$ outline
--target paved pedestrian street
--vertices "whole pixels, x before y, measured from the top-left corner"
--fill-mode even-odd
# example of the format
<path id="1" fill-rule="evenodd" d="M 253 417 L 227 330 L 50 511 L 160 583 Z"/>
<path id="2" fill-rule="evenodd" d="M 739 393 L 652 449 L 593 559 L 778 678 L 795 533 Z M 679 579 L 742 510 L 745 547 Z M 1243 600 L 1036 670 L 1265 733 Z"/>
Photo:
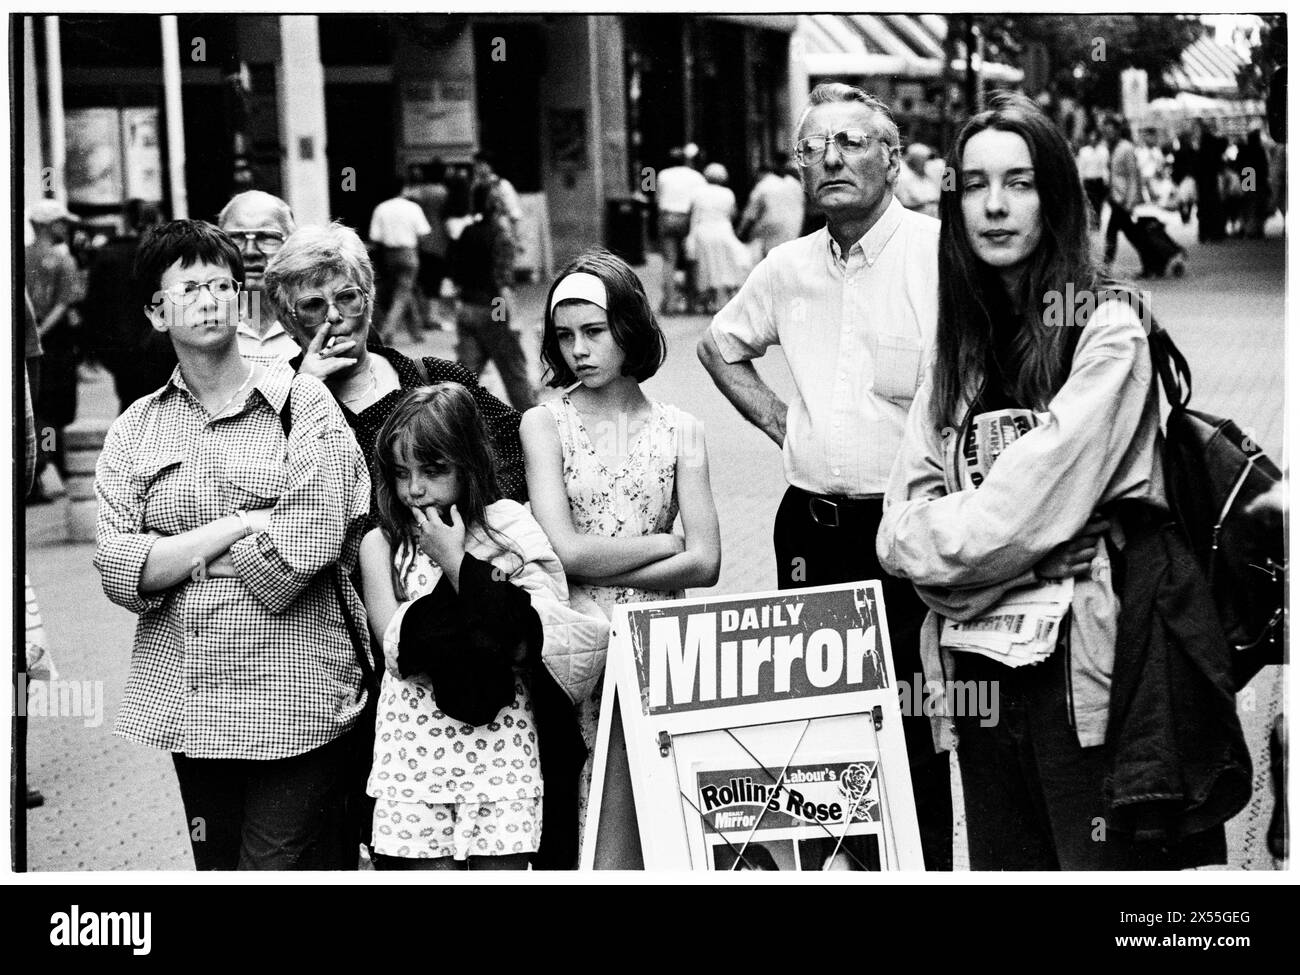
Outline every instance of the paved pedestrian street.
<path id="1" fill-rule="evenodd" d="M 26 508 L 27 569 L 38 595 L 65 698 L 29 720 L 28 781 L 45 793 L 46 805 L 28 812 L 29 867 L 39 871 L 192 870 L 186 824 L 169 754 L 116 739 L 111 733 L 129 663 L 134 617 L 106 600 L 92 565 L 93 544 L 67 544 L 63 501 Z M 1266 240 L 1197 245 L 1194 227 L 1175 226 L 1171 233 L 1190 251 L 1186 278 L 1146 282 L 1155 316 L 1173 335 L 1190 362 L 1194 380 L 1193 407 L 1231 417 L 1248 429 L 1280 465 L 1283 460 L 1285 366 L 1284 343 L 1284 242 L 1277 217 Z M 716 390 L 695 357 L 694 346 L 709 320 L 700 315 L 664 319 L 670 357 L 661 372 L 644 386 L 649 396 L 672 403 L 704 420 L 712 479 L 722 529 L 723 563 L 719 584 L 708 592 L 735 593 L 775 588 L 770 526 L 785 486 L 779 449 L 741 419 Z M 1272 869 L 1263 838 L 1273 803 L 1266 767 L 1267 730 L 1282 701 L 1279 668 L 1267 668 L 1239 700 L 1255 768 L 1254 798 L 1229 827 L 1230 869 Z M 117 407 L 110 380 L 101 370 L 83 371 L 79 418 L 111 422 Z M 779 394 L 787 397 L 792 385 L 778 350 L 758 363 L 759 371 Z M 538 321 L 548 281 L 521 288 L 520 304 L 529 320 Z M 453 358 L 454 335 L 431 331 L 417 349 L 423 353 Z M 656 305 L 660 284 L 658 259 L 653 256 L 642 271 Z M 1136 254 L 1122 241 L 1117 271 L 1132 275 L 1138 270 Z M 484 381 L 500 394 L 500 381 L 490 367 Z M 536 360 L 537 336 L 529 334 L 529 359 Z M 958 866 L 965 865 L 964 843 L 958 836 Z"/>

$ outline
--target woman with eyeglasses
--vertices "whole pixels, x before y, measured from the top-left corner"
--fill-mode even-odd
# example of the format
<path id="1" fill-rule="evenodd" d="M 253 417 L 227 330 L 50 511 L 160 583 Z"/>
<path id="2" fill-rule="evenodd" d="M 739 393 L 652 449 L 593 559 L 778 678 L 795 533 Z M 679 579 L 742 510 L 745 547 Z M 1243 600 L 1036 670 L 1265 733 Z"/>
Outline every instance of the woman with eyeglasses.
<path id="1" fill-rule="evenodd" d="M 370 332 L 374 307 L 374 270 L 363 243 L 354 231 L 338 222 L 325 227 L 304 227 L 294 232 L 266 267 L 264 295 L 304 351 L 289 364 L 303 373 L 321 378 L 338 401 L 361 446 L 373 478 L 377 478 L 375 443 L 380 428 L 400 401 L 404 390 L 440 382 L 455 382 L 470 389 L 493 439 L 499 479 L 505 496 L 517 501 L 527 500 L 518 430 L 520 415 L 480 386 L 475 375 L 457 363 L 430 356 L 416 362 L 376 341 Z"/>
<path id="2" fill-rule="evenodd" d="M 231 237 L 203 221 L 177 220 L 148 231 L 137 248 L 134 287 L 150 325 L 169 335 L 179 364 L 164 387 L 134 402 L 111 427 L 95 473 L 98 508 L 96 564 L 109 599 L 140 616 L 115 734 L 172 752 L 198 869 L 347 869 L 357 867 L 356 837 L 347 829 L 347 777 L 352 761 L 351 731 L 366 704 L 358 653 L 341 621 L 344 607 L 359 620 L 364 610 L 346 575 L 355 566 L 370 499 L 370 482 L 363 458 L 339 408 L 318 379 L 296 375 L 288 365 L 242 359 L 235 336 L 244 263 Z"/>

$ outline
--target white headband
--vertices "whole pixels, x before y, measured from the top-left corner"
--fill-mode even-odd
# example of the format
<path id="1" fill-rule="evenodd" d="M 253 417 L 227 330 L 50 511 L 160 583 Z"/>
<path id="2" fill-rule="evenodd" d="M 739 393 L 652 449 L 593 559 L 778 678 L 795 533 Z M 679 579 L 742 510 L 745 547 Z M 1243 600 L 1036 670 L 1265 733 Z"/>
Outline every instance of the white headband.
<path id="1" fill-rule="evenodd" d="M 604 283 L 595 275 L 585 272 L 574 272 L 563 278 L 555 288 L 551 300 L 550 307 L 552 314 L 558 303 L 567 300 L 582 300 L 594 304 L 603 310 L 607 310 L 607 293 Z"/>

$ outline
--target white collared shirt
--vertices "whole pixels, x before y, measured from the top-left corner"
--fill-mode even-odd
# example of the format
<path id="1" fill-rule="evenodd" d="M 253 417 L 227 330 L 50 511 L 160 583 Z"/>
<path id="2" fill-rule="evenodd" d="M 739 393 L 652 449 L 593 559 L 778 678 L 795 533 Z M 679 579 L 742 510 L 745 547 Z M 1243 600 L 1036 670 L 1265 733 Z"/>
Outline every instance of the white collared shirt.
<path id="1" fill-rule="evenodd" d="M 772 345 L 781 345 L 797 390 L 788 407 L 784 460 L 787 481 L 812 493 L 857 497 L 884 492 L 901 442 L 906 417 L 932 349 L 937 319 L 938 291 L 938 220 L 907 210 L 895 199 L 868 233 L 844 257 L 826 229 L 777 247 L 757 266 L 739 292 L 712 321 L 711 332 L 726 362 L 758 358 Z"/>
<path id="2" fill-rule="evenodd" d="M 241 319 L 237 326 L 237 339 L 241 357 L 253 357 L 264 360 L 282 360 L 286 361 L 295 357 L 302 351 L 297 343 L 278 321 L 272 323 L 264 335 L 259 335 L 247 320 Z"/>
<path id="3" fill-rule="evenodd" d="M 420 206 L 412 200 L 401 197 L 396 197 L 379 203 L 372 214 L 369 235 L 371 241 L 384 246 L 398 248 L 416 248 L 420 237 L 431 232 L 431 228 Z"/>

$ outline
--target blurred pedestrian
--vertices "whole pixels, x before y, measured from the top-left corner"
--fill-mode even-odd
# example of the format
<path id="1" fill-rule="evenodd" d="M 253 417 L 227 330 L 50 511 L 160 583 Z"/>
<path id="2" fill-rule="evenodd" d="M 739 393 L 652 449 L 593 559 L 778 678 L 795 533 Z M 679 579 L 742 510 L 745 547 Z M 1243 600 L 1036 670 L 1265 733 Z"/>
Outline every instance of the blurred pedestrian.
<path id="1" fill-rule="evenodd" d="M 411 340 L 418 343 L 423 340 L 423 332 L 427 324 L 427 309 L 416 288 L 419 265 L 419 242 L 422 237 L 433 232 L 420 206 L 403 195 L 405 183 L 401 177 L 392 180 L 390 197 L 376 206 L 371 219 L 369 237 L 378 249 L 378 269 L 376 311 L 384 318 L 378 331 L 388 341 L 394 340 L 399 326 L 404 325 Z"/>
<path id="2" fill-rule="evenodd" d="M 518 250 L 521 240 L 521 226 L 524 214 L 519 196 L 512 183 L 496 172 L 497 157 L 491 150 L 481 149 L 474 154 L 473 184 L 472 189 L 485 183 L 499 198 L 498 209 L 507 221 L 512 245 Z"/>
<path id="3" fill-rule="evenodd" d="M 743 214 L 738 235 L 743 240 L 751 242 L 755 260 L 760 260 L 778 246 L 799 236 L 804 219 L 805 199 L 803 188 L 799 180 L 789 172 L 790 160 L 786 152 L 777 152 L 771 165 L 766 167 L 752 190 Z"/>
<path id="4" fill-rule="evenodd" d="M 38 462 L 36 500 L 62 493 L 61 477 L 64 473 L 63 429 L 75 419 L 77 411 L 79 304 L 83 294 L 81 275 L 67 245 L 70 227 L 75 218 L 60 202 L 44 198 L 32 205 L 28 217 L 36 239 L 25 248 L 25 286 L 32 305 L 42 352 L 39 386 L 35 405 L 38 430 L 42 431 L 42 450 Z M 45 431 L 53 431 L 53 442 L 47 451 Z"/>
<path id="5" fill-rule="evenodd" d="M 1135 148 L 1129 137 L 1128 127 L 1119 116 L 1109 115 L 1103 119 L 1102 127 L 1110 155 L 1110 172 L 1108 190 L 1109 215 L 1105 233 L 1104 263 L 1108 269 L 1116 257 L 1118 236 L 1121 231 L 1137 251 L 1141 251 L 1142 245 L 1134 229 L 1132 217 L 1133 209 L 1143 202 L 1142 182 Z"/>
<path id="6" fill-rule="evenodd" d="M 684 242 L 690 230 L 691 201 L 695 191 L 706 184 L 703 176 L 693 168 L 687 165 L 684 150 L 678 146 L 669 150 L 669 165 L 658 172 L 655 184 L 655 196 L 658 215 L 658 233 L 663 262 L 663 291 L 660 306 L 660 314 L 672 314 L 685 310 L 695 300 L 691 274 L 684 252 Z M 683 277 L 683 284 L 679 288 L 678 274 Z"/>
<path id="7" fill-rule="evenodd" d="M 437 328 L 443 328 L 446 315 L 442 302 L 442 288 L 447 276 L 447 255 L 449 240 L 445 224 L 448 195 L 446 164 L 439 158 L 435 158 L 422 167 L 417 167 L 419 177 L 417 182 L 407 188 L 406 195 L 420 206 L 430 227 L 430 232 L 418 239 L 420 267 L 418 278 L 419 287 L 428 308 L 429 321 Z"/>
<path id="8" fill-rule="evenodd" d="M 174 344 L 179 364 L 166 386 L 136 402 L 112 424 L 95 472 L 98 518 L 95 563 L 109 599 L 139 616 L 116 735 L 172 752 L 196 866 L 200 870 L 356 869 L 359 848 L 346 823 L 347 776 L 354 756 L 351 733 L 366 703 L 361 672 L 368 651 L 363 626 L 354 645 L 341 614 L 364 620 L 364 609 L 347 576 L 356 564 L 371 485 L 360 451 L 337 406 L 321 383 L 280 363 L 242 359 L 235 334 L 242 261 L 234 241 L 210 223 L 180 219 L 147 232 L 139 244 L 135 275 L 138 305 Z"/>
<path id="9" fill-rule="evenodd" d="M 1110 160 L 1109 148 L 1103 140 L 1101 133 L 1096 126 L 1089 126 L 1084 143 L 1078 150 L 1077 163 L 1085 194 L 1090 205 L 1092 215 L 1090 223 L 1099 228 L 1102 214 L 1102 207 L 1106 200 L 1109 180 Z"/>
<path id="10" fill-rule="evenodd" d="M 512 406 L 521 413 L 534 405 L 535 397 L 519 338 L 519 329 L 522 325 L 515 306 L 513 283 L 515 279 L 514 250 L 501 197 L 490 184 L 480 183 L 473 189 L 471 206 L 474 222 L 466 226 L 450 247 L 450 274 L 460 293 L 456 320 L 458 361 L 477 376 L 489 361 L 495 364 Z"/>
<path id="11" fill-rule="evenodd" d="M 1176 187 L 1177 205 L 1183 224 L 1189 224 L 1196 199 L 1195 165 L 1196 153 L 1193 131 L 1190 127 L 1180 133 L 1173 154 L 1171 178 Z"/>
<path id="12" fill-rule="evenodd" d="M 1198 143 L 1193 164 L 1193 172 L 1197 194 L 1198 239 L 1203 243 L 1211 243 L 1224 240 L 1226 236 L 1226 221 L 1221 184 L 1227 142 L 1214 131 L 1212 122 L 1201 119 L 1198 123 L 1199 132 Z"/>
<path id="13" fill-rule="evenodd" d="M 921 143 L 913 143 L 904 151 L 898 179 L 894 188 L 895 195 L 905 208 L 932 217 L 937 217 L 941 187 L 940 183 L 931 182 L 927 172 L 927 165 L 932 156 L 931 148 Z"/>
<path id="14" fill-rule="evenodd" d="M 691 196 L 690 229 L 685 244 L 687 256 L 695 265 L 696 311 L 713 314 L 732 297 L 745 280 L 753 265 L 752 254 L 736 235 L 733 226 L 737 208 L 734 192 L 726 186 L 728 174 L 723 164 L 714 162 L 707 165 L 704 171 L 705 185 L 697 188 Z"/>
<path id="15" fill-rule="evenodd" d="M 287 360 L 297 355 L 297 345 L 262 297 L 266 265 L 297 227 L 292 212 L 286 201 L 265 192 L 250 189 L 233 197 L 219 215 L 218 226 L 233 238 L 240 248 L 246 271 L 237 332 L 241 355 Z"/>
<path id="16" fill-rule="evenodd" d="M 140 314 L 132 281 L 134 262 L 141 234 L 161 221 L 161 213 L 157 205 L 133 198 L 124 207 L 124 232 L 98 248 L 88 273 L 86 295 L 82 308 L 84 340 L 112 376 L 121 414 L 134 401 L 163 386 L 178 363 L 170 339 Z"/>
<path id="17" fill-rule="evenodd" d="M 1272 211 L 1270 170 L 1269 159 L 1262 140 L 1262 131 L 1253 128 L 1248 135 L 1246 143 L 1239 153 L 1238 160 L 1242 180 L 1243 200 L 1243 236 L 1254 239 L 1263 238 L 1265 224 Z"/>

